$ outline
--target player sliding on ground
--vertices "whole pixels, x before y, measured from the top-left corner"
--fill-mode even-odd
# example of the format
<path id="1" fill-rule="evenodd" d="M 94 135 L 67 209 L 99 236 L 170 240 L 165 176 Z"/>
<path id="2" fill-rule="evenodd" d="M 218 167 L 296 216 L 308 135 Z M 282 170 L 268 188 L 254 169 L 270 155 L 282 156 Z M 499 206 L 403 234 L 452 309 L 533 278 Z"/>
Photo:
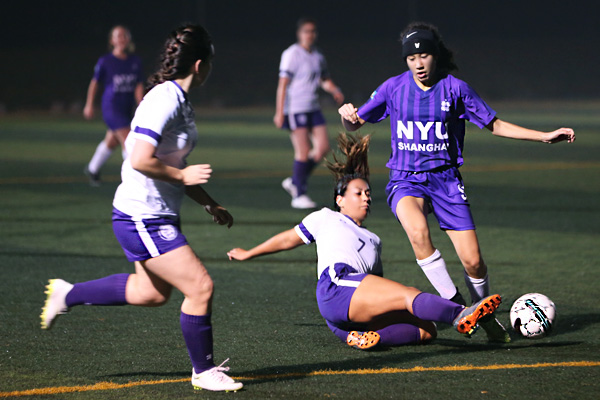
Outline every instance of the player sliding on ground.
<path id="1" fill-rule="evenodd" d="M 186 296 L 181 306 L 180 321 L 181 329 L 193 367 L 192 384 L 195 388 L 216 391 L 235 391 L 244 386 L 226 375 L 227 367 L 215 366 L 213 359 L 213 340 L 211 318 L 213 283 L 206 269 L 188 244 L 180 229 L 179 212 L 184 193 L 204 207 L 217 224 L 230 226 L 234 223 L 232 216 L 209 196 L 200 185 L 207 182 L 212 171 L 208 164 L 186 166 L 186 158 L 196 144 L 198 135 L 194 120 L 194 111 L 188 99 L 188 91 L 203 84 L 211 71 L 214 52 L 211 38 L 203 27 L 188 25 L 173 31 L 165 43 L 160 70 L 149 80 L 153 87 L 146 95 L 137 110 L 131 125 L 133 128 L 125 143 L 130 156 L 124 161 L 122 168 L 122 182 L 116 192 L 113 204 L 113 229 L 128 259 L 135 264 L 135 273 L 114 275 L 73 285 L 60 279 L 51 279 L 47 287 L 47 298 L 41 316 L 42 329 L 50 329 L 57 316 L 78 305 L 132 305 L 153 307 L 166 304 L 174 286 Z"/>
<path id="2" fill-rule="evenodd" d="M 247 260 L 258 256 L 295 248 L 303 244 L 316 243 L 318 258 L 317 301 L 321 314 L 334 334 L 351 346 L 366 350 L 377 345 L 394 346 L 424 342 L 436 337 L 435 321 L 454 325 L 458 332 L 470 335 L 477 329 L 477 323 L 481 318 L 494 312 L 501 302 L 500 295 L 487 296 L 468 308 L 456 303 L 382 277 L 381 244 L 379 237 L 362 226 L 369 213 L 371 201 L 367 155 L 370 137 L 354 137 L 341 134 L 338 140 L 340 149 L 346 156 L 345 162 L 340 162 L 335 156 L 335 163 L 330 163 L 329 167 L 336 179 L 334 194 L 334 210 L 324 208 L 309 215 L 295 228 L 282 232 L 250 250 L 235 248 L 227 253 L 230 259 Z"/>
<path id="3" fill-rule="evenodd" d="M 402 54 L 410 70 L 389 79 L 375 90 L 368 101 L 359 110 L 352 104 L 345 104 L 339 110 L 344 128 L 354 132 L 367 122 L 376 123 L 390 117 L 392 151 L 387 165 L 390 170 L 390 179 L 386 189 L 388 204 L 408 236 L 419 265 L 441 297 L 466 304 L 450 276 L 441 253 L 433 246 L 426 216 L 433 211 L 441 228 L 448 234 L 464 267 L 466 285 L 474 303 L 490 295 L 487 267 L 482 257 L 463 181 L 458 169 L 463 163 L 462 151 L 465 132 L 465 120 L 469 120 L 480 128 L 487 127 L 495 136 L 548 143 L 564 141 L 573 142 L 576 137 L 572 129 L 564 128 L 546 133 L 524 128 L 498 119 L 495 112 L 477 94 L 469 85 L 448 73 L 456 68 L 452 53 L 444 44 L 436 28 L 430 24 L 412 23 L 402 33 Z M 492 316 L 481 321 L 481 326 L 486 330 L 489 340 L 496 342 L 510 342 L 510 336 L 496 319 Z"/>

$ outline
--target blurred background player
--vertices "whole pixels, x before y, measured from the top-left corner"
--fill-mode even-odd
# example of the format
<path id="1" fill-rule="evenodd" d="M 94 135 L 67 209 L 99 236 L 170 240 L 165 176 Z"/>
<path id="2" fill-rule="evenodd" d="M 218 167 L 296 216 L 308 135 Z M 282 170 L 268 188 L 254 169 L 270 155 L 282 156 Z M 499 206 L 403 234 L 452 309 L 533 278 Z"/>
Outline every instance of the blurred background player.
<path id="1" fill-rule="evenodd" d="M 209 196 L 200 185 L 207 182 L 213 170 L 207 164 L 186 166 L 186 159 L 196 144 L 198 135 L 194 120 L 194 111 L 188 99 L 188 90 L 203 84 L 209 75 L 214 52 L 211 38 L 202 26 L 188 25 L 177 29 L 169 35 L 163 50 L 161 67 L 150 81 L 152 87 L 136 111 L 132 124 L 133 129 L 125 144 L 129 154 L 122 167 L 122 182 L 116 192 L 113 204 L 113 229 L 128 259 L 135 264 L 135 273 L 114 275 L 73 285 L 61 279 L 51 279 L 47 287 L 47 297 L 41 317 L 42 328 L 49 329 L 57 316 L 78 305 L 115 305 L 160 306 L 167 302 L 173 287 L 179 289 L 185 297 L 181 307 L 180 322 L 183 335 L 193 366 L 192 382 L 193 388 L 217 391 L 239 390 L 243 385 L 226 376 L 227 368 L 213 363 L 213 341 L 211 319 L 213 283 L 205 267 L 192 250 L 180 229 L 180 206 L 185 194 L 203 206 L 216 223 L 230 227 L 233 223 L 233 217 Z"/>
<path id="2" fill-rule="evenodd" d="M 351 132 L 357 130 L 366 122 L 377 123 L 390 116 L 392 151 L 387 165 L 390 170 L 390 180 L 386 188 L 389 206 L 408 236 L 419 265 L 441 297 L 464 304 L 464 300 L 452 281 L 440 252 L 433 246 L 426 216 L 432 211 L 438 220 L 440 228 L 448 234 L 465 269 L 465 282 L 474 303 L 490 295 L 487 267 L 482 257 L 462 178 L 458 170 L 463 163 L 462 153 L 465 131 L 465 120 L 469 120 L 480 128 L 487 127 L 495 136 L 548 143 L 564 141 L 573 142 L 576 137 L 572 129 L 564 128 L 546 133 L 528 129 L 500 120 L 493 111 L 469 85 L 448 73 L 457 68 L 452 53 L 444 44 L 435 26 L 422 23 L 412 23 L 401 34 L 402 54 L 410 70 L 389 79 L 375 90 L 368 101 L 358 110 L 351 104 L 344 104 L 339 110 L 344 127 Z M 499 322 L 492 316 L 481 321 L 481 326 L 486 330 L 489 340 L 499 342 L 510 342 L 510 337 Z"/>
<path id="3" fill-rule="evenodd" d="M 112 28 L 109 33 L 109 46 L 110 52 L 100 57 L 94 69 L 94 74 L 88 88 L 87 97 L 83 113 L 85 118 L 89 120 L 94 117 L 94 101 L 101 85 L 104 89 L 102 97 L 102 110 L 103 118 L 108 128 L 104 140 L 98 145 L 92 158 L 83 171 L 89 177 L 91 186 L 98 186 L 100 182 L 100 169 L 111 155 L 114 149 L 120 144 L 122 148 L 123 159 L 127 155 L 123 144 L 130 130 L 130 124 L 134 107 L 141 102 L 144 93 L 143 80 L 144 80 L 141 61 L 133 52 L 134 48 L 130 32 L 125 26 L 117 25 Z"/>
<path id="4" fill-rule="evenodd" d="M 340 150 L 347 156 L 344 162 L 337 161 L 329 166 L 336 178 L 334 193 L 334 210 L 324 208 L 309 215 L 296 227 L 281 233 L 248 251 L 240 248 L 231 249 L 228 253 L 230 259 L 245 260 L 262 255 L 292 249 L 301 245 L 315 242 L 317 246 L 318 264 L 317 302 L 321 313 L 333 333 L 349 345 L 361 349 L 370 349 L 377 345 L 394 346 L 428 341 L 436 336 L 436 327 L 431 321 L 444 322 L 455 326 L 458 331 L 469 335 L 473 333 L 480 318 L 493 312 L 502 301 L 499 295 L 490 296 L 468 308 L 456 303 L 382 277 L 381 244 L 379 237 L 362 226 L 369 213 L 371 202 L 367 156 L 370 137 L 358 138 L 341 134 L 338 140 Z"/>
<path id="5" fill-rule="evenodd" d="M 282 187 L 292 196 L 291 207 L 299 209 L 315 208 L 316 204 L 307 194 L 307 181 L 313 170 L 330 150 L 329 140 L 325 120 L 320 108 L 318 97 L 319 87 L 333 96 L 338 105 L 343 103 L 344 97 L 341 91 L 330 78 L 324 57 L 315 46 L 317 35 L 317 25 L 315 19 L 303 18 L 297 22 L 297 42 L 285 50 L 282 55 L 279 70 L 279 79 L 276 97 L 276 110 L 273 123 L 278 127 L 292 131 L 290 136 L 294 151 L 294 160 L 292 176 L 287 178 L 282 183 Z"/>

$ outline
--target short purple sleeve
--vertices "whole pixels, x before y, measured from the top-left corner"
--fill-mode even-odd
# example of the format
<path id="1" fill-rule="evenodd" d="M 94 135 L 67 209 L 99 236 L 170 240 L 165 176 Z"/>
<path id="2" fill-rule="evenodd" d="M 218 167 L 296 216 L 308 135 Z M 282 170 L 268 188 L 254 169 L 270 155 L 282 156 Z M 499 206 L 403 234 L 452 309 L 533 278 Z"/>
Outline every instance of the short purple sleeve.
<path id="1" fill-rule="evenodd" d="M 388 105 L 388 94 L 387 85 L 388 81 L 386 81 L 375 90 L 371 95 L 369 100 L 362 106 L 360 108 L 357 113 L 359 117 L 370 123 L 376 123 L 381 121 L 388 117 L 390 113 Z"/>
<path id="2" fill-rule="evenodd" d="M 103 82 L 106 74 L 106 69 L 104 63 L 104 57 L 101 57 L 97 62 L 94 68 L 94 70 L 93 79 L 99 82 Z"/>
<path id="3" fill-rule="evenodd" d="M 296 225 L 294 229 L 298 235 L 303 241 L 307 245 L 315 242 L 320 230 L 322 224 L 325 219 L 324 216 L 326 215 L 324 209 L 314 212 L 305 217 L 300 224 Z"/>
<path id="4" fill-rule="evenodd" d="M 477 125 L 480 129 L 485 127 L 493 120 L 496 115 L 496 112 L 484 102 L 474 89 L 473 89 L 466 83 L 462 81 L 459 81 L 458 88 L 460 92 L 459 94 L 464 106 L 464 112 L 458 116 L 459 118 L 467 120 Z"/>

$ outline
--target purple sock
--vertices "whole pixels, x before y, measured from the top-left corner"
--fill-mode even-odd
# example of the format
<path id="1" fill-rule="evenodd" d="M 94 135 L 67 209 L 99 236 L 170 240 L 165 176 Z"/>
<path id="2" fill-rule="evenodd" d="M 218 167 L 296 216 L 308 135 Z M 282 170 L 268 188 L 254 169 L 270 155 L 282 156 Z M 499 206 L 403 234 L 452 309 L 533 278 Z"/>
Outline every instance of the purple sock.
<path id="1" fill-rule="evenodd" d="M 377 331 L 380 335 L 380 344 L 384 346 L 397 346 L 411 344 L 417 344 L 421 342 L 420 330 L 417 326 L 405 323 L 399 323 L 397 324 L 392 324 Z"/>
<path id="2" fill-rule="evenodd" d="M 122 273 L 124 274 L 117 274 L 91 281 L 76 283 L 67 295 L 65 300 L 68 307 L 85 304 L 86 305 L 93 305 L 114 306 L 127 304 L 125 293 L 127 281 L 130 274 Z"/>
<path id="3" fill-rule="evenodd" d="M 382 329 L 375 331 L 381 335 L 380 344 L 386 346 L 398 346 L 410 344 L 416 344 L 420 342 L 420 333 L 419 328 L 413 325 L 404 323 L 390 325 Z M 329 328 L 337 337 L 345 343 L 348 335 L 350 331 L 344 330 L 339 328 L 327 321 L 326 321 Z"/>
<path id="4" fill-rule="evenodd" d="M 197 374 L 214 367 L 213 356 L 213 343 L 211 319 L 211 314 L 199 316 L 189 315 L 181 312 L 180 322 L 183 335 L 194 370 Z"/>
<path id="5" fill-rule="evenodd" d="M 452 325 L 454 320 L 463 309 L 463 306 L 457 304 L 451 301 L 432 294 L 422 292 L 414 298 L 412 306 L 413 310 L 412 314 L 421 319 L 431 321 L 437 321 L 446 323 Z"/>
<path id="6" fill-rule="evenodd" d="M 316 164 L 311 160 L 305 162 L 301 161 L 294 160 L 292 178 L 292 182 L 296 187 L 298 196 L 305 194 L 307 191 L 307 183 L 310 173 Z"/>

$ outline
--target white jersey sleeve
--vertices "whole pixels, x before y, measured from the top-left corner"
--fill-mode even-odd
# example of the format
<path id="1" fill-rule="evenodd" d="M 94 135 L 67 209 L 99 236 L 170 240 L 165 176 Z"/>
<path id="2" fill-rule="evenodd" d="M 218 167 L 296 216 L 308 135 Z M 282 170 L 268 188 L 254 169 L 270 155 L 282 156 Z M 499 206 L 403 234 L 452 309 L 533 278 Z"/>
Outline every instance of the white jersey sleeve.
<path id="1" fill-rule="evenodd" d="M 133 138 L 145 141 L 157 147 L 165 127 L 175 116 L 178 110 L 179 106 L 177 102 L 160 92 L 163 91 L 150 91 L 144 98 L 136 110 L 135 116 L 132 122 L 132 132 Z"/>
<path id="2" fill-rule="evenodd" d="M 294 76 L 298 69 L 298 57 L 294 57 L 296 53 L 293 48 L 287 48 L 282 54 L 280 62 L 279 71 L 279 77 L 286 77 L 292 79 Z"/>
<path id="3" fill-rule="evenodd" d="M 315 237 L 319 235 L 320 228 L 321 226 L 320 221 L 323 221 L 324 213 L 329 209 L 324 208 L 324 209 L 312 213 L 305 217 L 300 224 L 296 225 L 295 230 L 298 235 L 307 245 L 315 242 Z"/>

